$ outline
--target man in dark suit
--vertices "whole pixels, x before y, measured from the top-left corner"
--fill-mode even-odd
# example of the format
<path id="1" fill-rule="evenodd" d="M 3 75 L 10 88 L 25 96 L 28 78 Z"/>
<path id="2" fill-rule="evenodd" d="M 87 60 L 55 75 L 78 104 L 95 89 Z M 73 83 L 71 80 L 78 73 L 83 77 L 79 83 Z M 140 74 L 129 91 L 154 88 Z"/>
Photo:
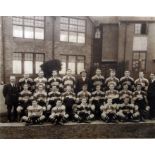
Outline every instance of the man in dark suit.
<path id="1" fill-rule="evenodd" d="M 90 91 L 90 81 L 88 77 L 87 78 L 87 73 L 84 69 L 80 74 L 79 78 L 77 80 L 76 86 L 77 84 L 76 88 L 76 92 L 80 92 L 82 89 L 83 85 L 87 85 L 88 87 L 88 91 Z"/>
<path id="2" fill-rule="evenodd" d="M 5 98 L 5 103 L 7 106 L 8 118 L 8 122 L 9 122 L 13 121 L 11 120 L 16 121 L 17 117 L 17 113 L 18 99 L 19 91 L 18 87 L 16 83 L 16 79 L 15 76 L 10 76 L 10 83 L 6 84 L 3 89 L 3 94 Z M 12 120 L 11 114 L 13 108 L 13 118 Z"/>
<path id="3" fill-rule="evenodd" d="M 150 108 L 150 119 L 155 118 L 155 74 L 151 73 L 150 76 L 150 82 L 148 87 L 147 96 L 148 101 Z"/>

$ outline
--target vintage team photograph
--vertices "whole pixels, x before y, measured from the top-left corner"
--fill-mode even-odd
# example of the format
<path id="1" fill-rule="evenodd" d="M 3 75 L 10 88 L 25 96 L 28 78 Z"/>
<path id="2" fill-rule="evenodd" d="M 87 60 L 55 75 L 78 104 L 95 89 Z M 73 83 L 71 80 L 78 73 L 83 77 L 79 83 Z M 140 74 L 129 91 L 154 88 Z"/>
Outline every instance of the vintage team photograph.
<path id="1" fill-rule="evenodd" d="M 0 139 L 94 139 L 123 138 L 155 138 L 155 40 L 155 17 L 151 16 L 0 16 Z"/>

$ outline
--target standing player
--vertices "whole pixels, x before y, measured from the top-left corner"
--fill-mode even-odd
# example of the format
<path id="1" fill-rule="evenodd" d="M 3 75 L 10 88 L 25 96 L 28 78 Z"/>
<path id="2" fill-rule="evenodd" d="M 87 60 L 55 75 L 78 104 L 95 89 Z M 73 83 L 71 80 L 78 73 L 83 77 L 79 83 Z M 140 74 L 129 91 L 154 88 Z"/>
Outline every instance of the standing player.
<path id="1" fill-rule="evenodd" d="M 123 88 L 123 84 L 126 83 L 128 85 L 128 89 L 131 91 L 135 90 L 134 89 L 134 80 L 130 75 L 130 71 L 126 71 L 125 70 L 124 75 L 121 79 L 120 77 L 120 84 L 121 88 Z"/>
<path id="2" fill-rule="evenodd" d="M 136 87 L 139 83 L 142 87 L 142 90 L 145 91 L 147 91 L 149 83 L 149 81 L 145 78 L 144 77 L 144 73 L 143 72 L 139 72 L 139 78 L 135 80 L 135 85 Z"/>
<path id="3" fill-rule="evenodd" d="M 76 85 L 75 80 L 75 78 L 72 74 L 72 73 L 71 69 L 68 69 L 65 76 L 62 78 L 63 85 L 64 87 L 64 91 L 66 91 L 66 87 L 69 86 L 71 87 L 74 92 L 74 90 Z"/>
<path id="4" fill-rule="evenodd" d="M 110 75 L 105 81 L 106 89 L 108 89 L 109 83 L 113 82 L 115 87 L 115 89 L 119 89 L 119 80 L 116 76 L 116 74 L 115 70 L 110 70 Z"/>
<path id="5" fill-rule="evenodd" d="M 23 89 L 19 94 L 19 100 L 18 98 L 19 103 L 18 101 L 19 104 L 17 108 L 18 117 L 18 121 L 20 121 L 21 117 L 26 114 L 27 107 L 31 105 L 31 102 L 33 98 L 32 97 L 32 92 L 28 90 L 28 84 L 24 84 Z"/>
<path id="6" fill-rule="evenodd" d="M 50 89 L 54 86 L 56 86 L 59 90 L 61 93 L 63 89 L 63 86 L 61 77 L 58 76 L 57 70 L 53 70 L 52 73 L 52 77 L 48 79 L 48 88 L 50 92 Z"/>
<path id="7" fill-rule="evenodd" d="M 33 89 L 34 85 L 33 87 L 33 81 L 29 76 L 29 74 L 24 74 L 24 77 L 20 79 L 19 80 L 19 90 L 22 91 L 23 89 L 24 84 L 27 84 L 28 85 L 28 89 L 31 91 L 33 91 L 34 87 Z"/>
<path id="8" fill-rule="evenodd" d="M 102 90 L 104 90 L 105 79 L 104 76 L 101 75 L 101 70 L 100 69 L 96 69 L 96 74 L 91 78 L 92 86 L 92 91 L 95 91 L 96 86 L 99 85 L 100 85 Z"/>
<path id="9" fill-rule="evenodd" d="M 45 72 L 41 71 L 38 73 L 38 77 L 34 79 L 35 87 L 37 90 L 40 83 L 41 84 L 42 84 L 46 90 L 47 83 L 47 79 L 44 77 L 44 73 Z"/>

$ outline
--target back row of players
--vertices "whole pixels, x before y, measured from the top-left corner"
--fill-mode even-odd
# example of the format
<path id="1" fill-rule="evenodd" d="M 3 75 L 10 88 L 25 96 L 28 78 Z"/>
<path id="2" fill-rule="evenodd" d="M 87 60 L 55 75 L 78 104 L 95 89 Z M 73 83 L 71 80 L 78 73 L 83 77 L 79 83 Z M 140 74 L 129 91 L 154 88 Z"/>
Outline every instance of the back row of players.
<path id="1" fill-rule="evenodd" d="M 106 80 L 101 74 L 101 70 L 96 68 L 96 73 L 90 80 L 87 76 L 86 70 L 81 72 L 81 76 L 77 79 L 73 76 L 70 68 L 66 73 L 66 74 L 62 79 L 58 74 L 55 69 L 52 73 L 52 77 L 48 79 L 44 78 L 44 74 L 41 70 L 35 80 L 31 79 L 28 74 L 25 74 L 24 77 L 19 80 L 19 87 L 20 91 L 19 96 L 19 104 L 17 108 L 18 116 L 19 120 L 34 123 L 42 122 L 45 120 L 49 120 L 54 123 L 63 123 L 68 120 L 72 120 L 80 122 L 90 121 L 94 119 L 101 119 L 107 122 L 116 121 L 116 120 L 123 121 L 131 120 L 136 119 L 143 121 L 145 112 L 149 110 L 147 98 L 147 92 L 149 81 L 144 77 L 144 73 L 142 72 L 139 73 L 139 78 L 135 80 L 131 77 L 129 71 L 125 71 L 124 76 L 119 80 L 116 76 L 115 70 L 110 70 L 110 75 Z"/>

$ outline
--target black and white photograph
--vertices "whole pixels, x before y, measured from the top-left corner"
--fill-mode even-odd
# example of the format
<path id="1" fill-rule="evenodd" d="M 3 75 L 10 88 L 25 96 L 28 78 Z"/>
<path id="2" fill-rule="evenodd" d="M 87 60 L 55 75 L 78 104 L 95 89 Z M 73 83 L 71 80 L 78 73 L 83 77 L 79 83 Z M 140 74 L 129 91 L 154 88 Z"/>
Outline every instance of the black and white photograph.
<path id="1" fill-rule="evenodd" d="M 94 1 L 70 0 L 60 1 L 62 0 L 53 1 L 43 0 L 33 1 L 27 0 L 22 2 L 18 0 L 11 1 L 7 0 L 1 3 L 0 16 L 0 149 L 0 154 L 12 154 L 21 155 L 34 154 L 41 155 L 45 154 L 68 155 L 73 154 L 77 155 L 86 154 L 92 155 L 99 154 L 112 155 L 153 154 L 155 131 L 155 19 L 154 4 L 152 0 L 144 1 L 131 1 L 116 0 L 102 1 L 98 0 Z"/>

